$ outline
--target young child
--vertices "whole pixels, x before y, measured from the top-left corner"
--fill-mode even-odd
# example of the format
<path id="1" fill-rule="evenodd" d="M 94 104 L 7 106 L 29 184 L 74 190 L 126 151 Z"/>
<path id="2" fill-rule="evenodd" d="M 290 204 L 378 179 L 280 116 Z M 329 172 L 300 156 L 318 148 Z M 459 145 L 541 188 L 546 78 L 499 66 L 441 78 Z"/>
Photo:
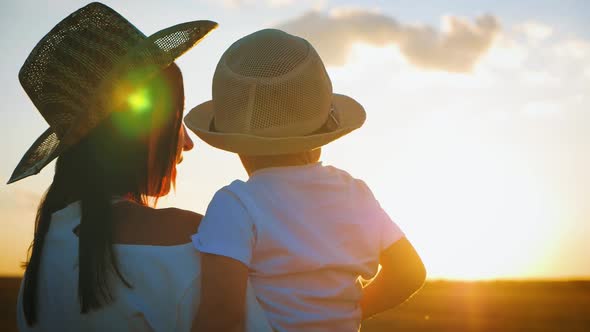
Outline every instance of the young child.
<path id="1" fill-rule="evenodd" d="M 239 330 L 243 321 L 245 291 L 248 277 L 273 329 L 277 331 L 358 331 L 361 320 L 402 303 L 424 283 L 425 271 L 421 260 L 398 226 L 391 221 L 364 182 L 335 167 L 325 166 L 320 162 L 320 147 L 360 127 L 366 118 L 361 105 L 349 97 L 332 93 L 332 85 L 320 57 L 307 41 L 278 30 L 257 31 L 235 42 L 221 57 L 213 77 L 212 100 L 195 107 L 185 118 L 186 125 L 206 142 L 218 148 L 238 154 L 250 178 L 245 182 L 236 180 L 216 193 L 193 240 L 202 257 L 202 287 L 200 307 L 193 330 L 206 331 Z M 360 279 L 371 279 L 376 278 L 364 289 Z"/>

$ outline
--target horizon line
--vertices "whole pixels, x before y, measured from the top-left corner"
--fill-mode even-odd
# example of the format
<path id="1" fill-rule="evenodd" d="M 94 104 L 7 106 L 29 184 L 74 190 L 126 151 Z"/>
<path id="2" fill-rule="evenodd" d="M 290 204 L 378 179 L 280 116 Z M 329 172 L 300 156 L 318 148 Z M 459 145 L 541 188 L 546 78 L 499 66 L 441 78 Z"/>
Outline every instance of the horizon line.
<path id="1" fill-rule="evenodd" d="M 524 277 L 520 277 L 508 278 L 504 277 L 496 278 L 476 278 L 472 279 L 450 278 L 444 278 L 440 277 L 432 278 L 427 278 L 425 282 L 454 282 L 477 283 L 506 282 L 590 282 L 590 276 L 572 276 L 570 277 L 529 277 L 531 278 Z M 25 274 L 0 274 L 0 279 L 22 279 Z"/>

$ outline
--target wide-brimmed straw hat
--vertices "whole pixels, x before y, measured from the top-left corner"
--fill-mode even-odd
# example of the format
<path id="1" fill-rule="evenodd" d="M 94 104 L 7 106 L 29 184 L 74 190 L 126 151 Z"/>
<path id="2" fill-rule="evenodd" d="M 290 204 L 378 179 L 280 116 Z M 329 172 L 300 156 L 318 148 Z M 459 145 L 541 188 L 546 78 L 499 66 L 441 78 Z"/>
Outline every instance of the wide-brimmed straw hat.
<path id="1" fill-rule="evenodd" d="M 320 57 L 310 43 L 306 40 L 275 29 L 265 29 L 246 36 L 231 45 L 221 58 L 215 70 L 212 86 L 212 99 L 193 108 L 185 118 L 185 125 L 209 145 L 225 150 L 246 155 L 269 155 L 286 154 L 311 150 L 322 146 L 362 126 L 365 119 L 365 112 L 362 106 L 352 98 L 332 92 L 332 84 Z"/>
<path id="2" fill-rule="evenodd" d="M 148 79 L 173 63 L 176 59 L 195 45 L 218 25 L 213 21 L 196 21 L 183 23 L 161 30 L 148 37 L 118 13 L 101 3 L 92 3 L 67 16 L 39 41 L 26 60 L 19 73 L 19 81 L 38 110 L 50 126 L 31 146 L 17 166 L 8 183 L 14 182 L 37 173 L 69 147 L 77 143 L 111 113 L 114 90 L 130 81 L 137 83 Z"/>

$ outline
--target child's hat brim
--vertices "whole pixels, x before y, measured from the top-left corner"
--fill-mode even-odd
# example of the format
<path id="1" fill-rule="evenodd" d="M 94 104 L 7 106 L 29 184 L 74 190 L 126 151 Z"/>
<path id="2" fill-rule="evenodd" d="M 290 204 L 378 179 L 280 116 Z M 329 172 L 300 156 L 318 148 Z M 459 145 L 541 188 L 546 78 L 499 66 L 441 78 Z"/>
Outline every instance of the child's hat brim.
<path id="1" fill-rule="evenodd" d="M 212 130 L 215 111 L 212 99 L 193 108 L 186 116 L 184 120 L 187 127 L 209 145 L 227 151 L 245 155 L 269 155 L 286 154 L 313 150 L 329 143 L 341 137 L 362 126 L 366 118 L 366 114 L 363 107 L 355 100 L 345 95 L 333 94 L 333 109 L 339 125 L 332 130 L 302 136 L 280 137 L 265 137 L 242 133 L 229 133 Z"/>

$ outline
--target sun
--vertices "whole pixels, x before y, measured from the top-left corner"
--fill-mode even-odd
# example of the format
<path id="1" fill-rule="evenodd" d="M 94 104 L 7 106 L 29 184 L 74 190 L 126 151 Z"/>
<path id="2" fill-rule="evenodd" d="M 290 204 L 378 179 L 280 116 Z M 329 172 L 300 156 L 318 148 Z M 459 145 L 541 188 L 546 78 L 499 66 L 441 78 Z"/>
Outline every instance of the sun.
<path id="1" fill-rule="evenodd" d="M 410 139 L 411 149 L 421 152 L 396 156 L 400 159 L 406 159 L 397 170 L 407 180 L 398 184 L 409 198 L 405 200 L 410 206 L 400 207 L 400 202 L 384 203 L 384 207 L 395 214 L 397 209 L 404 210 L 404 216 L 400 223 L 407 223 L 404 228 L 424 259 L 431 278 L 472 279 L 523 278 L 539 274 L 538 266 L 546 257 L 553 241 L 560 213 L 559 201 L 543 184 L 543 178 L 537 174 L 526 159 L 512 151 L 506 151 L 483 133 L 481 137 L 474 136 L 485 130 L 486 123 L 477 123 L 467 120 L 431 117 L 423 120 Z"/>
<path id="2" fill-rule="evenodd" d="M 562 214 L 559 198 L 546 187 L 546 180 L 514 144 L 500 138 L 504 124 L 501 119 L 476 116 L 473 108 L 486 106 L 486 97 L 471 92 L 478 88 L 485 91 L 491 82 L 486 70 L 469 73 L 451 73 L 426 71 L 410 66 L 395 46 L 376 47 L 363 44 L 355 44 L 348 62 L 344 67 L 329 68 L 336 90 L 351 94 L 363 102 L 369 110 L 389 110 L 381 114 L 368 114 L 370 128 L 359 132 L 354 138 L 356 146 L 376 147 L 370 158 L 377 158 L 377 164 L 343 156 L 334 164 L 349 163 L 356 176 L 368 180 L 382 205 L 402 228 L 421 255 L 427 267 L 430 278 L 466 279 L 524 278 L 544 274 L 540 267 L 551 249 L 559 219 Z M 444 96 L 450 103 L 435 102 L 433 95 L 456 91 L 456 96 Z M 392 94 L 385 96 L 374 93 L 374 86 L 379 86 L 381 91 L 391 86 Z M 385 141 L 404 142 L 390 146 L 386 156 L 381 156 Z M 369 72 L 374 67 L 384 68 L 391 76 Z M 396 125 L 400 118 L 408 121 L 408 127 L 403 129 Z M 359 77 L 368 77 L 374 81 L 359 85 Z M 402 105 L 408 108 L 391 111 L 392 107 Z M 413 113 L 399 116 L 400 112 Z"/>

